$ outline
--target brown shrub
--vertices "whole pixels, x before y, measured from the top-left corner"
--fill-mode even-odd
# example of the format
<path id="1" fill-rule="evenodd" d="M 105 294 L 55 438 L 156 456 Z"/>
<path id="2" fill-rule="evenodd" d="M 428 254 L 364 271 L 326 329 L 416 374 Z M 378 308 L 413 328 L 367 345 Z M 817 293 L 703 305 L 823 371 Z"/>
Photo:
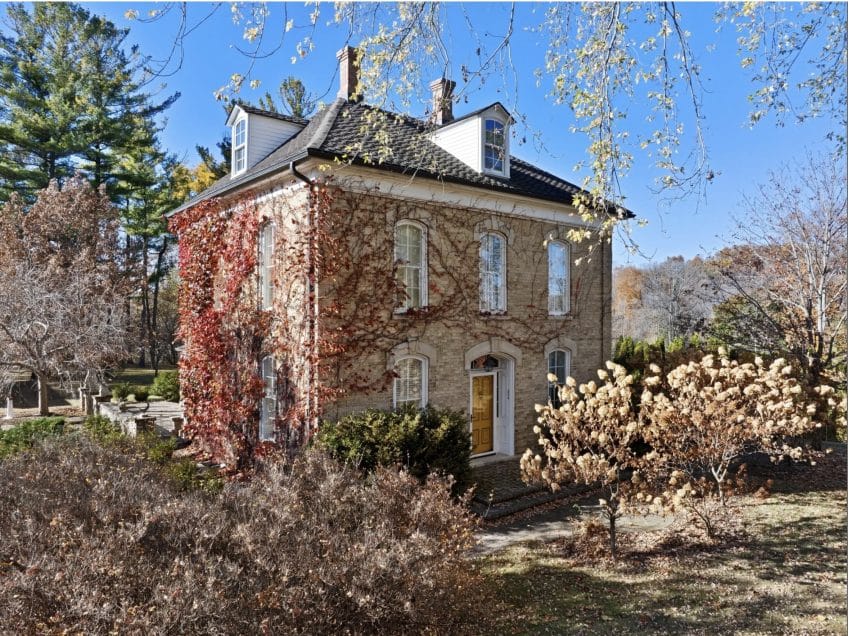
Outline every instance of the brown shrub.
<path id="1" fill-rule="evenodd" d="M 380 468 L 368 481 L 319 453 L 309 452 L 289 467 L 273 466 L 248 485 L 231 485 L 218 497 L 181 491 L 144 459 L 76 437 L 60 441 L 0 462 L 0 609 L 0 625 L 14 633 L 68 631 L 87 633 L 339 633 L 458 632 L 470 621 L 475 574 L 463 556 L 472 539 L 472 523 L 466 509 L 452 501 L 449 483 L 431 478 L 423 487 L 406 474 Z"/>

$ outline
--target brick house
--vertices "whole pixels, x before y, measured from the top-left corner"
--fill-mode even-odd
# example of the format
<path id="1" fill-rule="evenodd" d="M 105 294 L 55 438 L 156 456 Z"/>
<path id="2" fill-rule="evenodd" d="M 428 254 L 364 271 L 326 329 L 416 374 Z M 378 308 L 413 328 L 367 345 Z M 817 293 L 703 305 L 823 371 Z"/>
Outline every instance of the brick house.
<path id="1" fill-rule="evenodd" d="M 433 111 L 426 121 L 398 115 L 364 104 L 356 98 L 356 52 L 347 48 L 339 53 L 341 86 L 338 98 L 308 121 L 237 105 L 226 120 L 233 137 L 231 173 L 169 215 L 177 219 L 205 201 L 252 200 L 260 217 L 257 233 L 258 271 L 245 291 L 272 317 L 272 336 L 258 349 L 255 362 L 265 387 L 254 419 L 241 425 L 248 446 L 297 438 L 283 414 L 309 422 L 367 408 L 433 404 L 465 412 L 469 416 L 472 456 L 513 455 L 536 443 L 534 405 L 549 399 L 548 373 L 588 380 L 611 354 L 611 250 L 578 215 L 572 203 L 580 188 L 510 154 L 512 116 L 498 102 L 456 118 L 452 106 L 453 82 L 443 79 L 432 82 Z M 590 238 L 578 244 L 567 239 L 568 230 L 587 228 Z M 311 240 L 296 240 L 297 228 L 314 228 Z"/>

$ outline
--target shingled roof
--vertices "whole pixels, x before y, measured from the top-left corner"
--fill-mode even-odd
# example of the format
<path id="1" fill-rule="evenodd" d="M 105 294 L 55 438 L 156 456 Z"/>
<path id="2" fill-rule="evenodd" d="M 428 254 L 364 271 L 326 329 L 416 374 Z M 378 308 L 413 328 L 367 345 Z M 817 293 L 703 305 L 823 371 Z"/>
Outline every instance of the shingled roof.
<path id="1" fill-rule="evenodd" d="M 433 125 L 421 120 L 396 114 L 361 103 L 338 99 L 311 118 L 302 130 L 245 172 L 234 178 L 226 175 L 198 195 L 169 214 L 173 215 L 203 200 L 222 195 L 288 167 L 291 162 L 310 157 L 341 161 L 404 174 L 471 186 L 571 205 L 574 195 L 582 191 L 580 187 L 513 156 L 510 160 L 510 177 L 501 177 L 477 172 L 448 152 L 428 139 L 428 134 L 434 130 Z M 252 107 L 249 112 L 267 114 Z"/>

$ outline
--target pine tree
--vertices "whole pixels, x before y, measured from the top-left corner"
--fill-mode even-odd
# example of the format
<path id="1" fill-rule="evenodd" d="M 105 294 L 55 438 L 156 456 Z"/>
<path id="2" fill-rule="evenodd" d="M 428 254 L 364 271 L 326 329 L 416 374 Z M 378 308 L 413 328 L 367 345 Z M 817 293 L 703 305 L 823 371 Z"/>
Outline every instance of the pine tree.
<path id="1" fill-rule="evenodd" d="M 46 3 L 34 5 L 30 11 L 18 4 L 7 6 L 9 30 L 0 39 L 0 199 L 7 200 L 11 192 L 18 191 L 29 200 L 52 179 L 64 180 L 76 172 L 81 172 L 96 186 L 104 184 L 114 202 L 138 185 L 131 174 L 122 171 L 122 159 L 137 148 L 153 148 L 158 130 L 155 117 L 170 106 L 179 93 L 156 104 L 143 90 L 142 77 L 146 60 L 134 47 L 127 55 L 124 45 L 128 32 L 74 4 Z"/>

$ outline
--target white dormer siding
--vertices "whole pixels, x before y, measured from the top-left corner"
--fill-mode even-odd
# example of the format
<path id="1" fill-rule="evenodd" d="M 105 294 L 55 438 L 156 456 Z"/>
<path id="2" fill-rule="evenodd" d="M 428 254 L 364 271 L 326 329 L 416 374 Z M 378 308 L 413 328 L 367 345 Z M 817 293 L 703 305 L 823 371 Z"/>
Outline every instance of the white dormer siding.
<path id="1" fill-rule="evenodd" d="M 237 104 L 232 110 L 226 124 L 231 128 L 231 138 L 233 143 L 231 165 L 231 177 L 235 177 L 252 167 L 303 129 L 303 125 L 277 118 L 272 114 L 266 115 L 255 112 L 247 112 Z M 243 169 L 241 159 L 237 155 L 239 149 L 236 145 L 238 130 L 244 121 L 246 142 L 244 146 L 245 160 Z"/>
<path id="2" fill-rule="evenodd" d="M 430 135 L 430 140 L 451 154 L 477 172 L 505 178 L 510 178 L 509 128 L 512 120 L 508 112 L 497 103 L 480 112 L 461 118 L 441 127 Z M 495 121 L 504 128 L 504 158 L 500 170 L 486 165 L 485 159 L 487 120 Z"/>

